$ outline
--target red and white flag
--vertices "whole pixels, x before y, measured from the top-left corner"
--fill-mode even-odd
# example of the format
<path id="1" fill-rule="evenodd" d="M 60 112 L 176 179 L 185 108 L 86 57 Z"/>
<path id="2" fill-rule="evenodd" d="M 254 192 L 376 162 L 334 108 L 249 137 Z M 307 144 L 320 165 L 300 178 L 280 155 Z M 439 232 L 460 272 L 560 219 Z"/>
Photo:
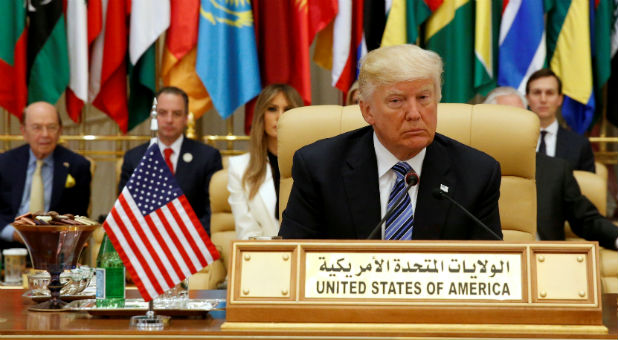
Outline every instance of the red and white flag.
<path id="1" fill-rule="evenodd" d="M 88 101 L 115 121 L 123 133 L 127 132 L 128 126 L 127 80 L 126 57 L 128 42 L 128 37 L 127 17 L 129 0 L 100 0 L 101 25 L 100 32 L 92 44 L 90 59 L 90 67 Z"/>
<path id="2" fill-rule="evenodd" d="M 74 122 L 79 122 L 83 105 L 88 96 L 88 39 L 87 6 L 85 0 L 68 1 L 66 12 L 68 53 L 70 70 L 70 79 L 69 86 L 66 93 L 66 102 L 68 115 Z"/>
<path id="3" fill-rule="evenodd" d="M 158 146 L 155 142 L 148 149 L 115 203 L 103 226 L 114 247 L 117 251 L 145 301 L 149 301 L 214 261 L 221 257 L 218 253 L 164 160 Z"/>

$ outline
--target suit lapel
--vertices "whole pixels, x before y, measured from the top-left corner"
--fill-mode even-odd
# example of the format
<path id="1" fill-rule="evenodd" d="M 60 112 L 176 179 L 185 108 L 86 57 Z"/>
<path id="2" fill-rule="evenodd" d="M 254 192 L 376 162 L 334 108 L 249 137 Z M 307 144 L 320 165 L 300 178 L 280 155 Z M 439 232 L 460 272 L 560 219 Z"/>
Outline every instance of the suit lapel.
<path id="1" fill-rule="evenodd" d="M 567 138 L 564 138 L 564 134 L 562 131 L 562 127 L 559 126 L 557 131 L 556 140 L 556 145 L 555 156 L 559 158 L 568 159 L 566 158 L 567 154 L 567 150 L 569 149 L 568 140 Z"/>
<path id="2" fill-rule="evenodd" d="M 357 238 L 366 238 L 380 218 L 380 197 L 378 179 L 377 162 L 373 144 L 373 129 L 367 127 L 367 133 L 360 137 L 358 142 L 353 144 L 347 158 L 344 163 L 342 171 L 342 178 L 352 220 L 356 230 Z"/>
<path id="3" fill-rule="evenodd" d="M 13 200 L 12 199 L 13 211 L 17 212 L 21 204 L 24 189 L 28 166 L 29 158 L 29 146 L 25 145 L 15 154 L 16 162 L 19 166 L 12 168 L 13 170 L 12 177 L 15 181 L 15 185 L 13 188 L 14 191 L 12 197 L 17 198 Z"/>
<path id="4" fill-rule="evenodd" d="M 444 185 L 448 187 L 449 196 L 454 194 L 456 187 L 453 176 L 450 175 L 451 162 L 444 147 L 436 140 L 440 137 L 437 134 L 434 142 L 427 147 L 427 152 L 423 164 L 418 193 L 412 239 L 439 239 L 441 234 L 441 229 L 445 222 L 448 210 L 451 204 L 445 200 L 439 200 L 433 197 L 432 191 Z"/>
<path id="5" fill-rule="evenodd" d="M 185 180 L 189 181 L 192 176 L 188 176 L 188 172 L 192 169 L 188 166 L 193 160 L 194 155 L 192 154 L 193 149 L 189 141 L 185 135 L 182 143 L 176 166 L 176 169 L 174 173 L 175 177 L 181 188 L 182 188 L 184 192 L 186 187 L 184 182 Z M 186 157 L 188 159 L 192 159 L 189 163 L 185 160 L 185 154 L 192 155 Z"/>
<path id="6" fill-rule="evenodd" d="M 54 165 L 53 182 L 51 199 L 50 206 L 50 210 L 53 210 L 52 207 L 56 207 L 60 200 L 62 192 L 65 186 L 67 175 L 69 173 L 69 169 L 71 165 L 67 162 L 64 162 L 64 160 L 61 156 L 61 151 L 59 146 L 57 146 L 54 152 Z"/>

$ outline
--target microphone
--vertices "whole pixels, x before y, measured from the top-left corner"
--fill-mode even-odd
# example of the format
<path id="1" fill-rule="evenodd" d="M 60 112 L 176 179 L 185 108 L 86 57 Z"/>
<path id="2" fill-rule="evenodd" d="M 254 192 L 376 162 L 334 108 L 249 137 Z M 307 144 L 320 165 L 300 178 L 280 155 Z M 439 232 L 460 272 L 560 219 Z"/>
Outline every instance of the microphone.
<path id="1" fill-rule="evenodd" d="M 468 216 L 477 224 L 487 231 L 497 240 L 504 240 L 499 236 L 485 224 L 476 217 L 465 208 L 457 202 L 451 197 L 443 190 L 439 188 L 435 188 L 432 192 L 433 197 L 439 200 L 446 199 L 448 200 L 456 206 Z"/>
<path id="2" fill-rule="evenodd" d="M 390 217 L 403 201 L 406 195 L 401 195 L 397 201 L 393 205 L 386 213 L 384 216 L 372 231 L 366 239 L 375 239 L 379 232 L 381 232 L 381 227 L 384 222 Z M 406 185 L 404 192 L 407 192 L 413 186 L 417 185 L 419 182 L 419 178 L 417 173 L 413 169 L 406 173 L 404 178 Z"/>

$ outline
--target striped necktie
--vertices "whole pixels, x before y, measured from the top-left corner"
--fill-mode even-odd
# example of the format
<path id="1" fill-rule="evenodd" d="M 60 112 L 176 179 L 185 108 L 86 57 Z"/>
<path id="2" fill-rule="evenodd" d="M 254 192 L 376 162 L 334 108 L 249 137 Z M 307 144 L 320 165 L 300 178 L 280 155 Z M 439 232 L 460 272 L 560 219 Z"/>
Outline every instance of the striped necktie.
<path id="1" fill-rule="evenodd" d="M 412 235 L 414 215 L 410 197 L 406 189 L 405 177 L 408 172 L 412 170 L 411 166 L 405 162 L 400 162 L 393 166 L 392 168 L 397 177 L 395 184 L 390 194 L 387 207 L 387 211 L 391 209 L 393 205 L 397 202 L 402 195 L 406 195 L 403 199 L 392 215 L 387 219 L 385 228 L 384 239 L 391 240 L 410 240 Z"/>

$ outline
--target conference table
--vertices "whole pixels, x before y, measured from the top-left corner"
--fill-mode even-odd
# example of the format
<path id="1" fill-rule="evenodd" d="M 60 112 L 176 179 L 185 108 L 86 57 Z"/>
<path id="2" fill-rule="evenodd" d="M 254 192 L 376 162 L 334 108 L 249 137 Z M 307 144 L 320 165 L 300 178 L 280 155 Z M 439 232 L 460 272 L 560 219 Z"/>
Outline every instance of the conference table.
<path id="1" fill-rule="evenodd" d="M 310 330 L 299 328 L 274 327 L 270 330 L 268 327 L 252 330 L 228 330 L 221 326 L 225 321 L 225 311 L 212 311 L 199 316 L 173 317 L 167 328 L 161 331 L 139 331 L 130 328 L 128 317 L 93 316 L 86 312 L 32 312 L 27 310 L 34 302 L 22 296 L 26 290 L 19 288 L 11 288 L 1 287 L 0 292 L 0 339 L 11 339 L 39 338 L 44 339 L 91 339 L 95 338 L 134 339 L 281 339 L 289 338 L 300 339 L 379 339 L 392 338 L 411 339 L 438 338 L 442 339 L 459 338 L 537 338 L 564 339 L 618 339 L 617 294 L 607 294 L 603 295 L 603 321 L 609 332 L 603 335 L 569 334 L 539 334 L 535 336 L 509 333 L 495 334 L 485 333 L 481 334 L 451 333 L 439 331 L 410 332 L 400 328 L 387 331 L 374 332 L 365 330 L 360 325 L 357 330 L 346 329 L 339 331 Z M 226 290 L 199 290 L 190 292 L 190 299 L 226 299 Z M 138 298 L 138 292 L 134 289 L 127 289 L 127 298 Z"/>

